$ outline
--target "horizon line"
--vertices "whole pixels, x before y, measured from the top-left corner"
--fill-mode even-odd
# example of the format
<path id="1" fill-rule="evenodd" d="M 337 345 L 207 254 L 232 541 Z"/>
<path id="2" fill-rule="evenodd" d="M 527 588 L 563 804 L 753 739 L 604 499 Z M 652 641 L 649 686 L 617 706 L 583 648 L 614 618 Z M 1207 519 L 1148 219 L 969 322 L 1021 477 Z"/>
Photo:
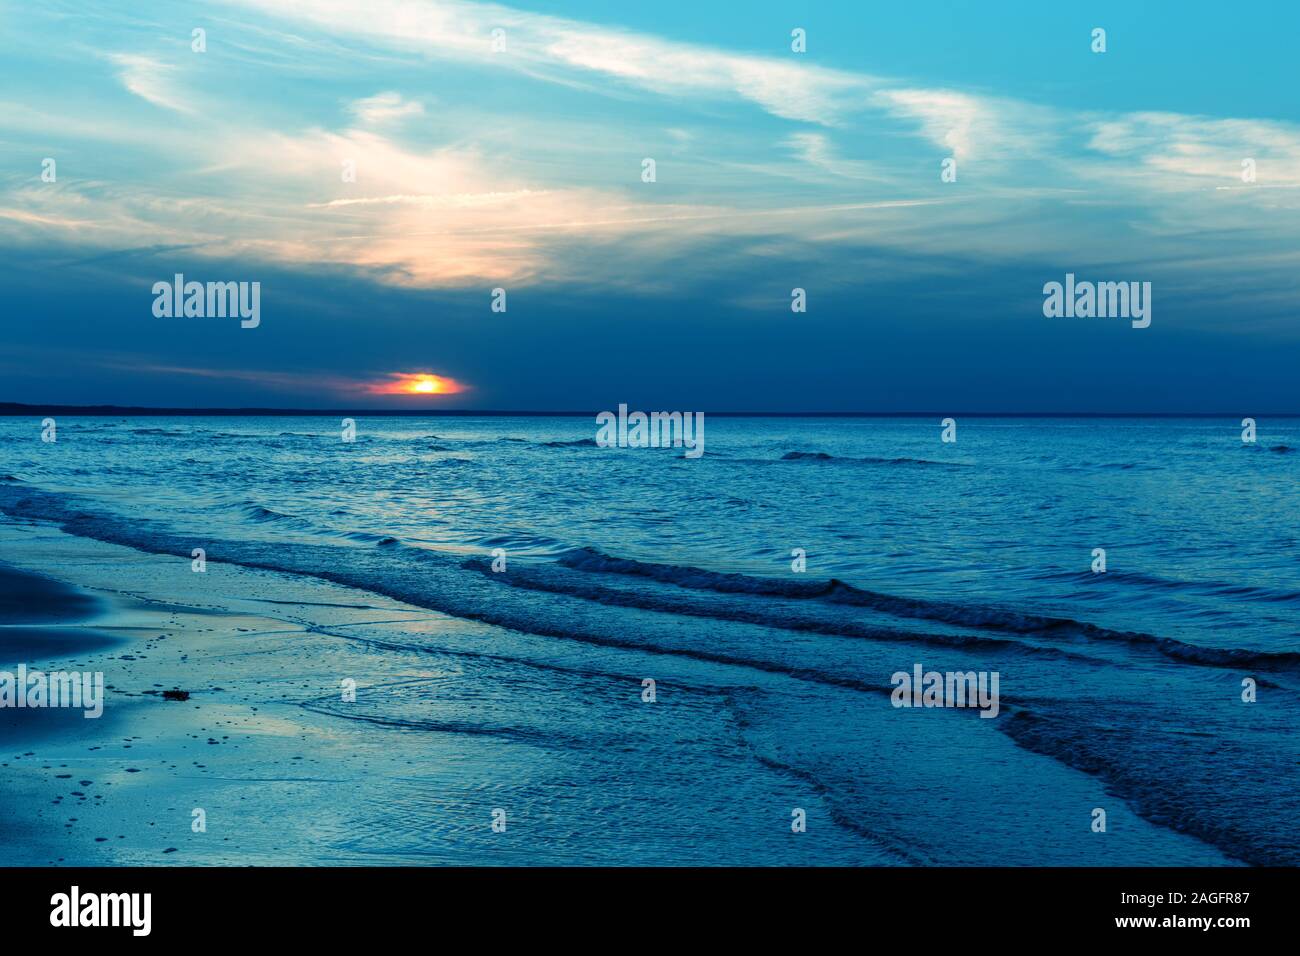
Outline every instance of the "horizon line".
<path id="1" fill-rule="evenodd" d="M 585 410 L 426 409 L 282 408 L 255 406 L 233 407 L 176 407 L 125 405 L 67 405 L 0 402 L 0 417 L 20 417 L 42 415 L 97 417 L 191 416 L 196 417 L 308 417 L 312 416 L 385 417 L 425 417 L 448 416 L 475 417 L 594 417 L 601 412 Z M 937 417 L 998 418 L 1222 418 L 1235 419 L 1241 412 L 1065 411 L 972 411 L 966 410 L 922 411 L 700 411 L 714 417 L 791 418 L 920 418 Z M 1256 412 L 1247 417 L 1264 418 L 1300 418 L 1299 412 Z"/>

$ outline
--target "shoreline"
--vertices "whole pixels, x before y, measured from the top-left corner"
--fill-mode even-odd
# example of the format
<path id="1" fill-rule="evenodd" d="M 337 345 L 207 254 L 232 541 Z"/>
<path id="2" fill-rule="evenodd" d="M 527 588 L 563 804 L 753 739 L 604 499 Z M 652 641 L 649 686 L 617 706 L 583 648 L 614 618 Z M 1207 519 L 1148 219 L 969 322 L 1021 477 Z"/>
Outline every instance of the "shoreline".
<path id="1" fill-rule="evenodd" d="M 112 635 L 114 644 L 68 658 L 33 655 L 33 660 L 104 672 L 109 691 L 103 718 L 83 719 L 80 712 L 0 710 L 0 769 L 7 782 L 0 804 L 0 848 L 10 865 L 578 865 L 610 862 L 608 853 L 585 848 L 584 807 L 554 814 L 549 804 L 572 802 L 567 784 L 553 784 L 554 765 L 585 745 L 581 738 L 529 729 L 511 690 L 520 668 L 500 644 L 519 635 L 319 579 L 208 561 L 205 574 L 191 573 L 189 560 L 67 534 L 47 523 L 0 519 L 0 543 L 12 564 L 69 582 L 96 599 L 97 612 L 79 625 Z M 565 686 L 627 689 L 625 708 L 638 710 L 639 673 L 621 675 L 592 670 L 581 652 L 569 664 L 522 664 L 527 680 L 550 671 Z M 866 839 L 825 831 L 797 856 L 810 865 L 825 851 L 834 862 L 897 862 Z M 630 846 L 617 862 L 708 865 L 715 855 L 688 833 L 660 848 Z M 786 851 L 749 849 L 739 860 L 783 863 Z M 510 814 L 509 833 L 493 832 L 493 812 L 504 805 Z M 354 679 L 358 704 L 344 703 L 339 688 L 342 678 Z M 165 700 L 161 692 L 175 687 L 190 693 L 186 701 Z M 407 643 L 413 633 L 433 638 L 437 646 L 417 647 Z M 501 714 L 477 715 L 485 699 L 505 693 L 492 704 Z M 14 714 L 40 715 L 16 726 Z M 193 829 L 200 809 L 206 831 Z M 618 827 L 600 839 L 621 838 Z"/>
<path id="2" fill-rule="evenodd" d="M 0 538 L 15 565 L 63 580 L 97 601 L 94 612 L 73 627 L 103 632 L 116 643 L 74 655 L 68 666 L 102 670 L 111 689 L 103 718 L 50 721 L 0 734 L 7 794 L 0 801 L 0 844 L 14 865 L 688 864 L 893 865 L 927 862 L 877 828 L 845 815 L 836 798 L 781 754 L 799 741 L 765 736 L 770 717 L 734 697 L 756 677 L 741 666 L 670 660 L 632 650 L 576 645 L 454 617 L 325 580 L 209 561 L 206 574 L 191 573 L 189 560 L 74 536 L 41 522 L 2 520 Z M 1110 797 L 1112 819 L 1135 839 L 1100 857 L 1128 866 L 1182 860 L 1198 865 L 1238 865 L 1207 843 L 1150 824 Z M 1103 784 L 1015 746 L 997 734 L 979 737 L 1022 778 L 1034 766 L 1043 797 L 1053 803 L 1102 800 Z M 640 679 L 655 672 L 672 695 L 673 708 L 640 704 Z M 797 841 L 788 840 L 791 804 L 821 823 Z M 704 768 L 718 776 L 718 794 L 684 794 Z M 509 833 L 492 831 L 492 812 L 509 807 Z M 358 703 L 346 703 L 338 689 L 343 678 L 356 680 Z M 885 713 L 879 733 L 910 732 Z M 1082 838 L 1077 866 L 1098 863 Z M 165 700 L 163 689 L 188 690 L 187 701 Z M 795 718 L 817 723 L 826 702 Z M 772 678 L 778 686 L 802 693 L 797 679 Z M 589 793 L 590 780 L 627 778 Z M 202 810 L 206 832 L 194 831 L 195 810 Z M 1050 820 L 1061 810 L 1038 807 Z M 958 818 L 981 812 L 972 804 Z"/>
<path id="3" fill-rule="evenodd" d="M 24 644 L 12 643 L 8 658 L 24 652 L 29 665 L 104 672 L 109 699 L 102 718 L 86 720 L 78 710 L 0 710 L 0 771 L 6 775 L 6 792 L 0 800 L 0 844 L 9 865 L 259 865 L 331 862 L 318 841 L 322 831 L 343 828 L 351 803 L 340 804 L 332 789 L 356 795 L 359 765 L 375 754 L 376 740 L 364 746 L 300 705 L 301 698 L 328 692 L 338 660 L 356 653 L 351 644 L 254 606 L 258 572 L 237 572 L 242 597 L 210 593 L 222 567 L 209 565 L 209 576 L 188 573 L 188 563 L 63 534 L 48 527 L 0 528 L 9 555 L 16 536 L 25 539 L 25 559 L 82 564 L 80 588 L 12 566 L 2 576 L 11 589 L 36 586 L 54 602 L 71 601 L 81 610 L 46 628 L 23 628 Z M 337 588 L 321 585 L 317 597 L 336 597 L 332 617 L 428 618 L 431 612 L 388 606 L 358 606 Z M 50 635 L 95 635 L 93 640 L 53 646 Z M 167 700 L 163 690 L 186 689 L 189 700 Z M 34 604 L 35 616 L 53 617 L 50 602 Z M 368 862 L 409 863 L 402 856 L 380 856 Z M 262 589 L 278 596 L 277 581 Z M 197 809 L 207 830 L 196 830 Z M 16 621 L 0 632 L 17 633 Z M 134 585 L 124 589 L 123 570 Z"/>

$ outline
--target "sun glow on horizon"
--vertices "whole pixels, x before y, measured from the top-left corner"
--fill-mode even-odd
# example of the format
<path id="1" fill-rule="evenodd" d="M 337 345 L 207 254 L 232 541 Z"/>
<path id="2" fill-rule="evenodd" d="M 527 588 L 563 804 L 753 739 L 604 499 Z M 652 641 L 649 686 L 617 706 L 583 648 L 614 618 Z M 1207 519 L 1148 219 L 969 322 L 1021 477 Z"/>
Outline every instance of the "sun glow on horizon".
<path id="1" fill-rule="evenodd" d="M 420 372 L 422 373 L 390 373 L 386 381 L 370 384 L 366 389 L 370 394 L 381 395 L 419 395 L 423 396 L 456 394 L 465 391 L 468 386 L 450 377 Z"/>

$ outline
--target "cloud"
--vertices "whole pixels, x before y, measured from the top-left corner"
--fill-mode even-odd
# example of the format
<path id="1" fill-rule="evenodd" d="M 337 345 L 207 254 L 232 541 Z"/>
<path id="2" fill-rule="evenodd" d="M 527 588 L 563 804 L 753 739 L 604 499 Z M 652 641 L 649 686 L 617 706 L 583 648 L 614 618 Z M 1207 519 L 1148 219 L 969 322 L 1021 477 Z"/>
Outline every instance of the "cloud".
<path id="1" fill-rule="evenodd" d="M 476 194 L 422 194 L 416 195 L 406 194 L 356 198 L 335 199 L 325 203 L 311 204 L 311 208 L 335 208 L 351 206 L 382 205 L 416 205 L 428 208 L 472 208 L 516 202 L 540 195 L 539 191 L 523 189 L 507 192 L 498 191 Z"/>
<path id="2" fill-rule="evenodd" d="M 882 181 L 888 181 L 886 177 L 878 171 L 873 171 L 871 165 L 862 161 L 842 159 L 836 152 L 825 133 L 807 131 L 793 134 L 786 139 L 785 143 L 803 162 L 836 176 L 851 179 Z"/>
<path id="3" fill-rule="evenodd" d="M 225 20 L 232 43 L 247 28 L 261 45 L 282 43 L 288 62 L 240 62 L 271 77 L 310 77 L 320 96 L 260 105 L 218 86 L 204 93 L 201 130 L 178 125 L 172 113 L 190 111 L 174 82 L 179 68 L 147 55 L 112 55 L 125 88 L 170 112 L 141 111 L 117 138 L 101 112 L 51 104 L 47 122 L 32 112 L 0 111 L 5 127 L 24 129 L 23 140 L 54 135 L 113 147 L 116 169 L 139 169 L 111 181 L 88 181 L 62 160 L 58 185 L 13 177 L 0 183 L 0 237 L 20 246 L 76 242 L 94 252 L 154 247 L 161 236 L 200 255 L 285 264 L 307 271 L 352 271 L 382 284 L 426 288 L 575 282 L 659 292 L 687 280 L 736 274 L 765 250 L 809 247 L 824 261 L 833 251 L 890 250 L 919 270 L 925 256 L 945 267 L 954 252 L 986 263 L 1069 257 L 1074 265 L 1164 254 L 1187 262 L 1205 259 L 1207 231 L 1230 229 L 1248 239 L 1296 236 L 1293 186 L 1300 168 L 1300 131 L 1294 124 L 1147 112 L 1121 113 L 1051 108 L 1023 100 L 820 67 L 801 55 L 752 55 L 485 4 L 407 0 L 227 1 L 290 22 L 283 32 Z M 447 59 L 468 87 L 487 77 L 507 93 L 471 103 L 441 97 L 436 123 L 404 122 L 423 116 L 441 82 L 428 65 Z M 538 83 L 562 83 L 585 97 L 613 97 L 615 110 L 539 109 L 553 90 Z M 962 160 L 959 182 L 941 185 L 939 160 L 952 154 Z M 638 165 L 645 154 L 659 157 L 659 183 L 641 184 Z M 1240 161 L 1258 160 L 1259 187 L 1241 184 Z M 854 270 L 827 266 L 823 282 L 860 282 Z M 504 29 L 505 51 L 492 52 L 492 30 Z M 343 161 L 355 162 L 356 182 L 339 177 Z"/>
<path id="4" fill-rule="evenodd" d="M 412 149 L 374 130 L 308 130 L 292 133 L 246 128 L 241 148 L 223 167 L 223 174 L 236 187 L 213 196 L 173 195 L 166 184 L 72 181 L 15 188 L 0 209 L 0 235 L 25 244 L 42 245 L 51 229 L 69 234 L 59 237 L 102 251 L 154 244 L 160 234 L 202 256 L 273 261 L 310 269 L 339 268 L 355 270 L 385 284 L 412 287 L 452 287 L 579 278 L 599 281 L 582 258 L 560 248 L 564 243 L 609 242 L 611 237 L 634 235 L 650 224 L 681 214 L 677 207 L 632 201 L 617 192 L 586 187 L 535 188 L 473 148 Z M 342 182 L 342 162 L 354 163 L 356 183 Z M 693 211 L 711 213 L 707 205 Z"/>
<path id="5" fill-rule="evenodd" d="M 417 397 L 421 396 L 458 394 L 468 390 L 469 386 L 452 378 L 424 372 L 395 372 L 388 374 L 384 380 L 364 384 L 361 389 L 370 395 L 401 395 Z"/>
<path id="6" fill-rule="evenodd" d="M 1184 188 L 1191 183 L 1198 185 L 1242 184 L 1243 159 L 1255 159 L 1257 181 L 1262 184 L 1293 186 L 1300 183 L 1300 130 L 1291 124 L 1257 120 L 1223 119 L 1158 112 L 1142 112 L 1098 120 L 1088 125 L 1091 136 L 1087 147 L 1105 156 L 1126 161 L 1131 169 L 1143 172 L 1151 187 Z"/>
<path id="7" fill-rule="evenodd" d="M 719 98 L 742 98 L 779 117 L 830 125 L 862 107 L 864 97 L 876 84 L 867 76 L 825 68 L 797 59 L 737 54 L 701 45 L 689 44 L 491 4 L 413 0 L 322 0 L 307 5 L 289 0 L 227 0 L 341 36 L 382 44 L 393 49 L 465 60 L 536 73 L 596 73 L 634 87 L 668 95 Z M 493 51 L 493 30 L 503 30 L 504 50 Z"/>
<path id="8" fill-rule="evenodd" d="M 982 162 L 1050 154 L 1070 116 L 1020 101 L 966 93 L 948 89 L 894 88 L 878 90 L 873 97 L 873 102 L 892 116 L 915 124 L 917 131 L 945 153 L 959 160 L 976 159 Z"/>
<path id="9" fill-rule="evenodd" d="M 420 102 L 403 99 L 400 93 L 389 91 L 355 101 L 348 108 L 362 125 L 369 126 L 381 125 L 424 113 L 424 107 Z"/>
<path id="10" fill-rule="evenodd" d="M 140 55 L 119 53 L 109 55 L 109 60 L 117 66 L 119 79 L 130 92 L 157 106 L 180 113 L 192 113 L 193 109 L 179 97 L 171 82 L 175 67 L 150 57 Z"/>
<path id="11" fill-rule="evenodd" d="M 244 383 L 269 389 L 317 397 L 327 392 L 336 397 L 391 395 L 410 395 L 417 397 L 460 394 L 472 387 L 449 376 L 427 373 L 388 373 L 381 379 L 358 378 L 326 373 L 214 368 L 143 363 L 136 361 L 131 363 L 99 362 L 101 368 L 152 375 L 195 378 Z"/>

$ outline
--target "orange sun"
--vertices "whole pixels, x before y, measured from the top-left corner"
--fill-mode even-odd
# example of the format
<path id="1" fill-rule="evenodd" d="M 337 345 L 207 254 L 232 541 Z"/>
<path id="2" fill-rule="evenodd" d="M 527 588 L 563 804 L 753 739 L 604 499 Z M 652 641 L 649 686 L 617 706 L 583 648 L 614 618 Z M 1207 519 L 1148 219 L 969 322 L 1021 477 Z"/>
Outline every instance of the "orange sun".
<path id="1" fill-rule="evenodd" d="M 390 373 L 385 381 L 372 383 L 365 386 L 365 390 L 371 394 L 382 395 L 450 395 L 465 391 L 468 386 L 452 378 L 429 373 Z"/>

